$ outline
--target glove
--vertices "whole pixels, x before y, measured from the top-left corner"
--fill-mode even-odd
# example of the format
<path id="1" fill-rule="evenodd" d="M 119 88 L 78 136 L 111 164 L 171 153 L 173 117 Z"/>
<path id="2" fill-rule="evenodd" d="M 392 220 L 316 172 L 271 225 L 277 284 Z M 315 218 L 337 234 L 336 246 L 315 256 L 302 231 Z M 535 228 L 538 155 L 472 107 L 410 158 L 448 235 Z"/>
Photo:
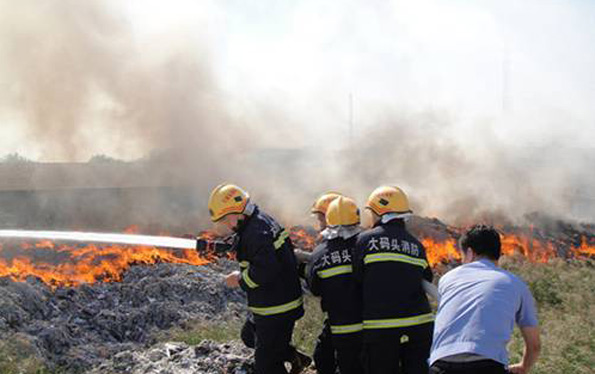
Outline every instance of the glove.
<path id="1" fill-rule="evenodd" d="M 298 263 L 306 263 L 310 261 L 312 256 L 311 252 L 309 252 L 299 249 L 295 249 L 294 252 Z"/>

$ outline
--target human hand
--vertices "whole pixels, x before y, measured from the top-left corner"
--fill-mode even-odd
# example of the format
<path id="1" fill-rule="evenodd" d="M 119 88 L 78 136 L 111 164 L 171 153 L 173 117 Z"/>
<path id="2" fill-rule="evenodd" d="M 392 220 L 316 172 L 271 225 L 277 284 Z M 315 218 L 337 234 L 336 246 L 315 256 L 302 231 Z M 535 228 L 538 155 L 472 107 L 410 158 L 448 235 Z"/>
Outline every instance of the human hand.
<path id="1" fill-rule="evenodd" d="M 234 271 L 226 276 L 226 285 L 231 288 L 235 288 L 239 286 L 240 274 L 240 272 L 238 271 Z"/>
<path id="2" fill-rule="evenodd" d="M 527 374 L 527 372 L 521 363 L 517 363 L 519 364 L 516 364 L 508 366 L 508 372 L 512 374 Z"/>

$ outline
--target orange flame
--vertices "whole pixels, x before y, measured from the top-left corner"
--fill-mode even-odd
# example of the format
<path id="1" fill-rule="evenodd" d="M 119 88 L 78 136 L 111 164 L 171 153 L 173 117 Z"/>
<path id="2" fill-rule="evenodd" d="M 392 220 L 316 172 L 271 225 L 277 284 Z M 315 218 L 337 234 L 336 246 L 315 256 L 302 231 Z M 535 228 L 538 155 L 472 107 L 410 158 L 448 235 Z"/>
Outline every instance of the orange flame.
<path id="1" fill-rule="evenodd" d="M 317 243 L 317 235 L 311 233 L 307 230 L 303 228 L 297 226 L 290 229 L 290 236 L 291 240 L 295 247 L 308 251 L 312 251 L 315 247 Z"/>
<path id="2" fill-rule="evenodd" d="M 52 286 L 77 286 L 85 283 L 118 281 L 122 280 L 122 274 L 134 264 L 174 263 L 196 265 L 204 265 L 211 260 L 200 256 L 197 251 L 190 249 L 176 250 L 151 247 L 110 245 L 112 246 L 99 246 L 92 244 L 82 247 L 60 246 L 59 251 L 63 253 L 68 253 L 69 257 L 68 261 L 55 264 L 40 262 L 33 263 L 30 258 L 23 256 L 16 257 L 9 261 L 0 258 L 0 277 L 7 277 L 16 281 L 25 281 L 29 276 L 33 276 Z"/>
<path id="3" fill-rule="evenodd" d="M 439 263 L 447 262 L 451 262 L 457 260 L 461 260 L 461 255 L 457 248 L 455 239 L 450 238 L 446 240 L 440 242 L 431 238 L 423 238 L 421 241 L 426 250 L 426 255 L 429 262 L 431 266 L 435 266 Z"/>
<path id="4" fill-rule="evenodd" d="M 101 245 L 91 244 L 83 246 L 69 245 L 61 245 L 57 247 L 55 243 L 49 240 L 42 240 L 33 244 L 26 242 L 20 243 L 20 254 L 9 260 L 0 258 L 0 277 L 7 277 L 15 281 L 24 281 L 31 276 L 36 277 L 45 283 L 53 287 L 62 286 L 76 286 L 87 283 L 120 281 L 124 272 L 133 265 L 138 264 L 173 263 L 179 264 L 200 265 L 207 264 L 213 260 L 214 255 L 210 253 L 200 253 L 193 249 L 172 249 L 143 246 L 113 245 Z M 45 262 L 33 261 L 30 255 L 31 251 L 48 249 L 66 255 L 66 259 L 57 264 Z M 199 238 L 209 240 L 216 239 L 216 234 L 206 231 L 200 234 Z M 132 226 L 125 230 L 126 233 L 138 233 L 138 227 Z M 0 254 L 4 247 L 0 244 Z"/>
<path id="5" fill-rule="evenodd" d="M 522 255 L 533 262 L 543 263 L 557 256 L 557 252 L 556 248 L 552 242 L 538 240 L 531 237 L 523 236 L 519 236 L 511 234 L 504 234 L 501 236 L 502 250 L 503 255 L 511 256 L 517 254 Z"/>
<path id="6" fill-rule="evenodd" d="M 581 244 L 580 246 L 575 248 L 573 253 L 579 257 L 586 256 L 595 256 L 595 244 L 589 244 L 587 239 L 584 235 L 581 238 Z"/>

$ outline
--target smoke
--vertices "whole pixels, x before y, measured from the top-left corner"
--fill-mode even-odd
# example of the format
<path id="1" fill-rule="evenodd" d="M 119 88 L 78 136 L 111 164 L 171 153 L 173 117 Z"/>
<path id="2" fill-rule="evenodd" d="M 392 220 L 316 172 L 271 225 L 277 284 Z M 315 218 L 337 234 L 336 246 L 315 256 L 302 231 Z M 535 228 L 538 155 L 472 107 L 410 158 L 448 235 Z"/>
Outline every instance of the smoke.
<path id="1" fill-rule="evenodd" d="M 458 14 L 456 5 L 437 20 L 407 1 L 364 8 L 351 1 L 336 17 L 337 7 L 307 1 L 300 5 L 244 9 L 238 4 L 221 23 L 230 29 L 222 32 L 208 5 L 192 14 L 201 14 L 189 28 L 184 25 L 144 35 L 120 1 L 0 0 L 0 119 L 6 119 L 2 131 L 14 151 L 29 152 L 42 161 L 83 161 L 98 153 L 139 161 L 153 185 L 184 186 L 199 204 L 176 201 L 175 214 L 168 214 L 167 195 L 129 208 L 150 219 L 174 222 L 184 207 L 203 211 L 209 189 L 224 180 L 245 186 L 256 201 L 288 222 L 301 221 L 315 197 L 326 190 L 339 190 L 364 202 L 367 194 L 380 184 L 397 184 L 407 191 L 415 212 L 463 224 L 488 216 L 517 220 L 534 210 L 568 218 L 591 219 L 595 213 L 592 192 L 595 182 L 588 172 L 594 161 L 593 150 L 571 133 L 590 121 L 592 109 L 570 116 L 566 110 L 543 110 L 554 101 L 548 96 L 524 112 L 518 108 L 528 102 L 527 86 L 544 91 L 535 76 L 508 84 L 480 69 L 537 71 L 526 55 L 512 55 L 517 63 L 513 69 L 502 64 L 502 42 L 497 21 L 474 8 Z M 523 92 L 522 98 L 500 97 L 505 83 Z M 347 97 L 354 91 L 356 112 L 348 119 Z M 466 27 L 485 26 L 488 34 L 474 37 Z M 503 106 L 515 108 L 514 116 L 494 116 Z M 266 22 L 269 10 L 283 22 Z M 572 136 L 559 130 L 566 123 Z M 479 51 L 470 58 L 467 48 Z M 171 8 L 190 4 L 173 2 Z M 560 98 L 560 106 L 573 100 Z M 350 131 L 348 122 L 355 122 L 355 129 Z M 153 2 L 137 2 L 149 8 Z M 106 203 L 102 211 L 117 205 Z"/>
<path id="2" fill-rule="evenodd" d="M 517 147 L 504 143 L 491 131 L 482 131 L 469 142 L 462 142 L 456 138 L 457 133 L 448 115 L 443 113 L 425 113 L 409 116 L 390 113 L 363 137 L 356 148 L 352 150 L 342 163 L 343 178 L 350 181 L 359 191 L 370 191 L 380 183 L 398 185 L 410 194 L 414 211 L 423 216 L 437 217 L 457 225 L 468 225 L 480 220 L 499 224 L 508 223 L 524 223 L 530 213 L 536 212 L 550 216 L 568 219 L 591 219 L 594 211 L 593 200 L 589 201 L 587 189 L 594 185 L 594 179 L 585 173 L 589 164 L 595 160 L 590 152 L 557 147 L 553 144 L 546 147 Z"/>
<path id="3" fill-rule="evenodd" d="M 187 175 L 203 169 L 212 174 L 211 161 L 231 149 L 242 149 L 239 140 L 248 130 L 235 128 L 230 123 L 222 94 L 217 89 L 209 64 L 210 59 L 200 40 L 188 34 L 154 36 L 150 41 L 138 37 L 117 1 L 51 1 L 27 0 L 17 3 L 5 0 L 0 3 L 0 29 L 2 69 L 1 75 L 6 84 L 4 110 L 14 112 L 19 119 L 19 131 L 29 147 L 37 150 L 38 158 L 45 161 L 86 161 L 96 152 L 139 158 L 154 152 L 167 154 L 168 160 L 174 160 L 180 169 L 188 167 Z"/>

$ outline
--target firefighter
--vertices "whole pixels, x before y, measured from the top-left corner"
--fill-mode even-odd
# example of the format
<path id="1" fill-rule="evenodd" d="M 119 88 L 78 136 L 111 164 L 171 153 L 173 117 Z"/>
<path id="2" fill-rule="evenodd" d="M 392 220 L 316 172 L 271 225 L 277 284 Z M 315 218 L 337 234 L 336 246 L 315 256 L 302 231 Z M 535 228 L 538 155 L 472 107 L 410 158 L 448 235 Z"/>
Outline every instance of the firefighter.
<path id="1" fill-rule="evenodd" d="M 254 317 L 255 335 L 255 373 L 260 374 L 287 374 L 284 362 L 288 361 L 292 363 L 291 374 L 299 374 L 309 363 L 307 357 L 301 354 L 291 345 L 291 341 L 295 322 L 304 315 L 302 294 L 293 247 L 287 231 L 250 201 L 249 194 L 239 187 L 231 184 L 221 184 L 212 191 L 208 202 L 209 212 L 217 232 L 221 235 L 238 234 L 234 250 L 242 271 L 232 272 L 226 276 L 226 282 L 229 287 L 240 287 L 247 293 L 248 307 Z"/>
<path id="2" fill-rule="evenodd" d="M 311 292 L 316 296 L 320 296 L 322 308 L 328 315 L 328 324 L 332 338 L 333 354 L 336 349 L 336 360 L 341 374 L 359 374 L 364 372 L 361 362 L 362 332 L 361 290 L 359 284 L 355 282 L 352 272 L 352 256 L 359 231 L 360 215 L 356 204 L 352 199 L 340 196 L 334 199 L 330 204 L 326 213 L 326 227 L 321 234 L 325 240 L 318 246 L 312 259 L 308 278 L 308 282 Z"/>
<path id="3" fill-rule="evenodd" d="M 312 206 L 311 210 L 311 214 L 316 218 L 318 226 L 319 234 L 325 229 L 327 225 L 326 214 L 330 203 L 343 194 L 331 191 L 323 194 L 316 200 Z"/>
<path id="4" fill-rule="evenodd" d="M 337 365 L 328 318 L 324 319 L 323 328 L 317 340 L 313 356 L 314 362 L 316 369 L 319 374 L 335 374 L 337 369 Z M 319 197 L 312 206 L 311 210 L 311 214 L 316 218 L 318 226 L 319 233 L 326 229 L 327 223 L 326 214 L 330 203 L 342 195 L 337 192 L 327 192 Z M 319 240 L 324 244 L 323 236 L 319 236 Z M 305 271 L 309 273 L 312 264 Z M 307 279 L 310 274 L 304 274 Z"/>
<path id="5" fill-rule="evenodd" d="M 424 279 L 431 282 L 433 277 L 428 264 L 424 247 L 416 238 L 407 231 L 404 220 L 412 214 L 406 194 L 399 188 L 394 186 L 380 186 L 370 195 L 366 204 L 363 220 L 371 229 L 359 235 L 354 256 L 354 276 L 361 282 L 363 302 L 364 356 L 364 366 L 367 372 L 373 374 L 393 373 L 416 374 L 427 374 L 429 369 L 427 362 L 432 340 L 433 318 L 430 306 L 422 285 Z"/>

